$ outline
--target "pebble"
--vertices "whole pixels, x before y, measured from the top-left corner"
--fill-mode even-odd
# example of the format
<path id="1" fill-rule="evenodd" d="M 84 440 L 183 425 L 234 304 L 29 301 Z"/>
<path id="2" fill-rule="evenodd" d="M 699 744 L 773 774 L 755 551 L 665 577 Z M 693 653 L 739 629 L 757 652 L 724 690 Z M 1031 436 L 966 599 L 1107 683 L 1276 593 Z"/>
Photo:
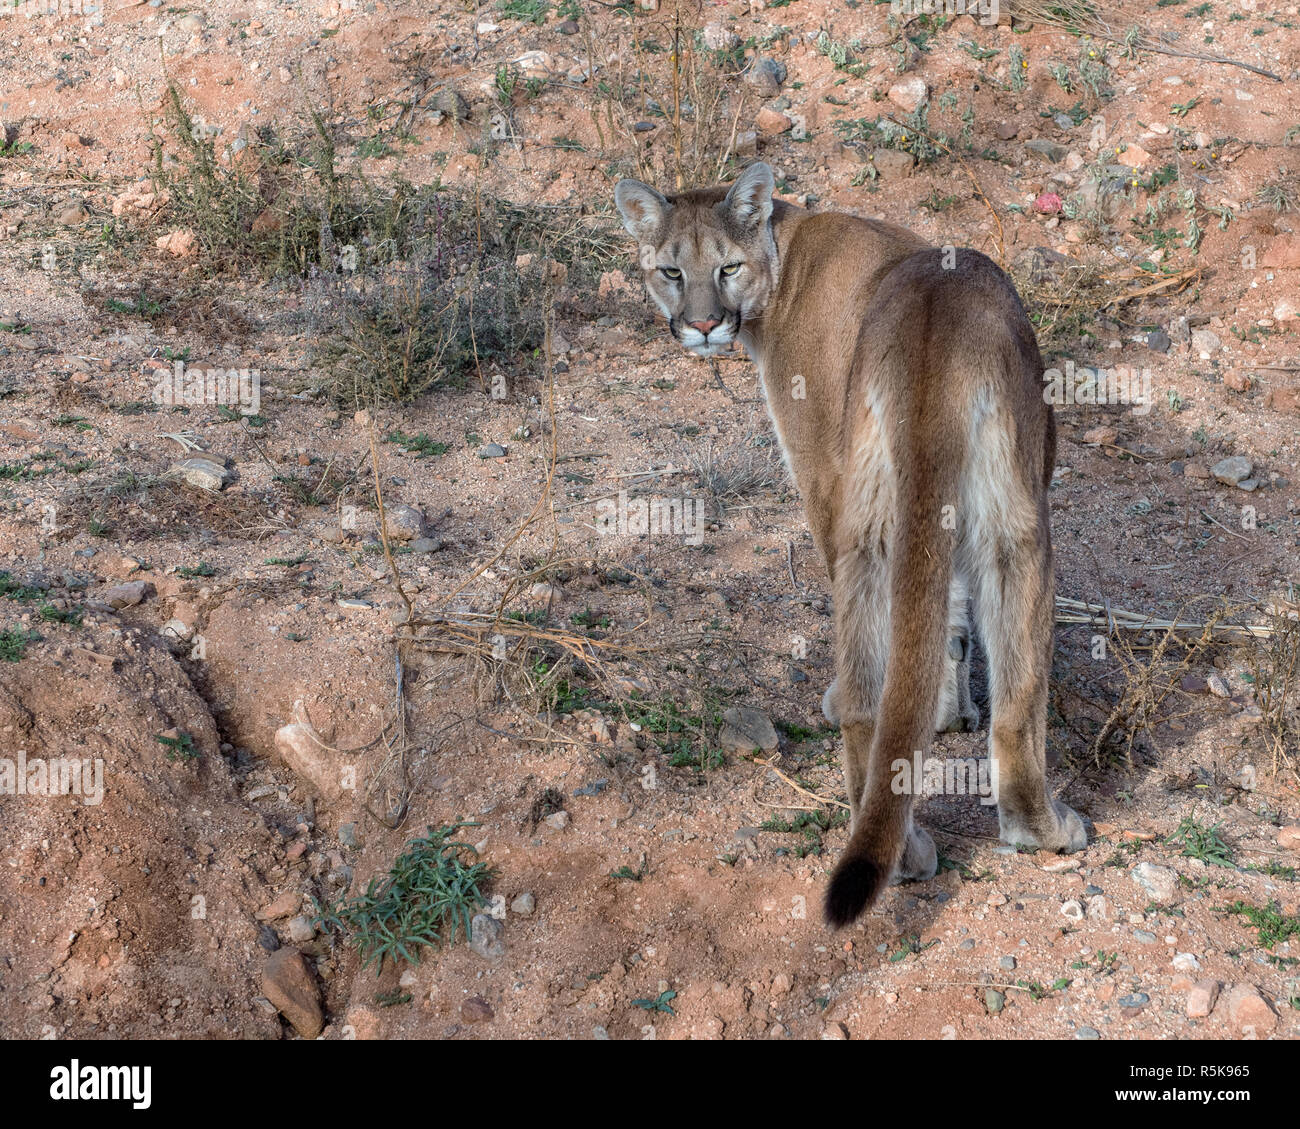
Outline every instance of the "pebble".
<path id="1" fill-rule="evenodd" d="M 719 742 L 724 751 L 745 755 L 758 751 L 773 752 L 779 747 L 779 740 L 772 722 L 766 714 L 759 710 L 749 707 L 730 707 L 723 712 L 724 723 L 719 734 Z"/>
<path id="2" fill-rule="evenodd" d="M 1188 1017 L 1193 1018 L 1201 1018 L 1208 1017 L 1213 1010 L 1220 991 L 1220 984 L 1214 980 L 1203 980 L 1196 983 L 1188 990 L 1185 1003 L 1185 1010 Z"/>
<path id="3" fill-rule="evenodd" d="M 475 914 L 471 921 L 471 934 L 469 944 L 471 951 L 484 958 L 491 960 L 500 958 L 505 954 L 506 948 L 503 938 L 504 926 L 488 913 Z"/>
<path id="4" fill-rule="evenodd" d="M 323 1027 L 323 1017 L 317 984 L 302 954 L 297 949 L 285 947 L 269 955 L 263 970 L 262 983 L 263 994 L 304 1039 L 314 1039 L 319 1036 Z"/>
<path id="5" fill-rule="evenodd" d="M 1165 905 L 1172 903 L 1178 897 L 1179 885 L 1177 873 L 1170 868 L 1144 862 L 1134 867 L 1130 874 L 1131 880 L 1147 893 L 1152 901 Z"/>
<path id="6" fill-rule="evenodd" d="M 1012 956 L 1004 956 L 999 959 L 999 967 L 1004 970 L 1009 971 L 1015 970 L 1017 966 L 1016 958 Z"/>
<path id="7" fill-rule="evenodd" d="M 1095 1028 L 1088 1026 L 1081 1026 L 1075 1029 L 1075 1040 L 1096 1040 L 1100 1039 L 1100 1034 Z"/>
<path id="8" fill-rule="evenodd" d="M 1235 984 L 1229 988 L 1224 998 L 1230 1021 L 1239 1032 L 1246 1033 L 1246 1028 L 1251 1028 L 1257 1037 L 1265 1037 L 1273 1032 L 1279 1019 L 1257 988 L 1249 984 Z"/>
<path id="9" fill-rule="evenodd" d="M 1000 991 L 993 989 L 986 989 L 984 995 L 985 1006 L 989 1013 L 995 1015 L 1001 1012 L 1004 1006 L 1005 1000 L 1005 995 Z"/>
<path id="10" fill-rule="evenodd" d="M 490 1005 L 482 996 L 470 996 L 462 1002 L 459 1010 L 462 1021 L 470 1025 L 479 1023 L 488 1022 L 495 1018 L 495 1013 Z"/>
<path id="11" fill-rule="evenodd" d="M 1239 455 L 1234 455 L 1219 461 L 1211 467 L 1211 474 L 1218 481 L 1224 484 L 1235 486 L 1252 475 L 1253 464 L 1249 458 Z"/>
<path id="12" fill-rule="evenodd" d="M 570 822 L 570 816 L 568 812 L 563 810 L 552 813 L 544 818 L 547 826 L 557 831 L 561 831 L 567 828 Z"/>
<path id="13" fill-rule="evenodd" d="M 478 456 L 483 459 L 504 457 L 507 453 L 505 448 L 501 445 L 496 443 L 490 443 L 480 448 L 478 452 Z"/>
<path id="14" fill-rule="evenodd" d="M 510 904 L 511 911 L 520 916 L 530 916 L 535 912 L 536 904 L 535 895 L 530 892 L 525 892 L 516 897 Z"/>
<path id="15" fill-rule="evenodd" d="M 1134 992 L 1127 995 L 1120 997 L 1117 1002 L 1121 1008 L 1143 1008 L 1150 1000 L 1149 995 L 1143 992 Z"/>

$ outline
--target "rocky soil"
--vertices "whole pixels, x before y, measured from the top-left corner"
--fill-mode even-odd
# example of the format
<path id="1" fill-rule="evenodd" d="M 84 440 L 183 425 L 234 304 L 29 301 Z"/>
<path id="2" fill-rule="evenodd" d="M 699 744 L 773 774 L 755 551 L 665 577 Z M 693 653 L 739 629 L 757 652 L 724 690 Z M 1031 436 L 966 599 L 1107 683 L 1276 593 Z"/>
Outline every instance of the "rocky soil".
<path id="1" fill-rule="evenodd" d="M 1300 548 L 1300 179 L 1300 18 L 1294 5 L 1121 5 L 1149 38 L 1082 38 L 1042 22 L 915 19 L 899 32 L 882 4 L 726 3 L 212 3 L 178 7 L 110 1 L 102 10 L 0 14 L 0 767 L 62 756 L 102 764 L 103 797 L 0 794 L 0 1032 L 12 1037 L 318 1038 L 1294 1038 L 1300 1030 L 1300 815 L 1295 666 L 1287 664 Z M 817 910 L 827 870 L 846 838 L 836 737 L 818 709 L 833 667 L 827 583 L 742 353 L 709 363 L 681 353 L 643 297 L 634 260 L 548 266 L 555 319 L 545 343 L 406 401 L 360 407 L 331 396 L 320 345 L 339 334 L 348 266 L 326 236 L 296 272 L 236 258 L 182 205 L 186 147 L 164 127 L 171 82 L 220 167 L 270 177 L 266 137 L 317 116 L 340 165 L 385 193 L 399 183 L 562 214 L 616 239 L 611 196 L 618 177 L 709 179 L 757 155 L 774 166 L 784 199 L 898 221 L 937 243 L 975 246 L 1008 267 L 1036 314 L 1049 366 L 1138 373 L 1142 403 L 1062 403 L 1053 509 L 1059 596 L 1145 617 L 1271 625 L 1275 640 L 1161 645 L 1163 631 L 1060 624 L 1048 732 L 1053 787 L 1092 823 L 1089 848 L 1071 857 L 1027 855 L 998 844 L 994 812 L 972 796 L 932 795 L 920 807 L 945 863 L 933 882 L 896 887 L 855 929 L 829 935 Z M 409 839 L 458 820 L 495 873 L 472 940 L 377 970 L 322 925 L 319 911 L 386 873 Z M 160 380 L 175 364 L 258 373 L 259 409 L 156 400 Z M 702 502 L 701 536 L 608 531 L 599 504 L 620 494 Z M 983 756 L 984 731 L 938 737 L 936 756 Z M 608 643 L 563 667 L 560 636 Z M 389 519 L 391 562 L 379 536 L 372 459 Z M 279 232 L 272 209 L 238 222 Z M 394 737 L 399 671 L 406 739 Z M 483 623 L 509 636 L 504 662 Z"/>

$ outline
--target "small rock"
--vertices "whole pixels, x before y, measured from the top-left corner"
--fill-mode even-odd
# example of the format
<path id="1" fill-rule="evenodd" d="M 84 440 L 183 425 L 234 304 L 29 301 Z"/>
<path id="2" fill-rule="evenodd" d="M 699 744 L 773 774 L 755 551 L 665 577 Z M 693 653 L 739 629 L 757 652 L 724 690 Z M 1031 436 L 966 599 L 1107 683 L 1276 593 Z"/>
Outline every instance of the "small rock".
<path id="1" fill-rule="evenodd" d="M 102 600 L 116 609 L 121 609 L 139 604 L 147 598 L 155 594 L 154 585 L 141 579 L 114 586 L 105 591 L 102 596 Z"/>
<path id="2" fill-rule="evenodd" d="M 311 919 L 304 915 L 298 915 L 291 919 L 288 924 L 287 929 L 290 940 L 298 944 L 303 944 L 311 941 L 316 934 Z"/>
<path id="3" fill-rule="evenodd" d="M 1300 825 L 1293 824 L 1283 827 L 1278 831 L 1276 839 L 1279 846 L 1285 849 L 1300 849 Z"/>
<path id="4" fill-rule="evenodd" d="M 1161 353 L 1167 353 L 1172 345 L 1171 337 L 1162 329 L 1157 329 L 1149 333 L 1147 339 L 1147 347 L 1153 351 Z"/>
<path id="5" fill-rule="evenodd" d="M 993 989 L 986 989 L 984 995 L 984 1000 L 987 1011 L 991 1014 L 996 1015 L 1002 1011 L 1005 1001 L 1005 995 L 1000 991 Z"/>
<path id="6" fill-rule="evenodd" d="M 771 720 L 762 711 L 749 707 L 730 707 L 723 712 L 723 725 L 718 739 L 724 751 L 747 755 L 756 751 L 773 752 L 779 747 L 779 739 Z"/>
<path id="7" fill-rule="evenodd" d="M 1088 1026 L 1081 1026 L 1075 1029 L 1075 1039 L 1085 1041 L 1096 1040 L 1100 1039 L 1100 1034 L 1095 1028 Z"/>
<path id="8" fill-rule="evenodd" d="M 911 153 L 893 149 L 879 149 L 872 154 L 872 162 L 881 177 L 886 180 L 906 179 L 911 176 L 915 161 Z"/>
<path id="9" fill-rule="evenodd" d="M 396 540 L 407 541 L 424 537 L 427 521 L 424 514 L 416 507 L 404 503 L 385 507 L 385 525 L 388 536 Z"/>
<path id="10" fill-rule="evenodd" d="M 440 551 L 443 547 L 442 540 L 425 537 L 418 537 L 408 542 L 407 547 L 412 554 L 426 554 Z"/>
<path id="11" fill-rule="evenodd" d="M 1235 984 L 1229 988 L 1224 998 L 1231 1023 L 1240 1032 L 1245 1032 L 1251 1027 L 1257 1037 L 1264 1037 L 1272 1033 L 1278 1022 L 1278 1017 L 1256 987 L 1249 984 Z"/>
<path id="12" fill-rule="evenodd" d="M 197 253 L 198 247 L 197 239 L 194 232 L 189 230 L 177 230 L 156 238 L 155 244 L 158 249 L 164 251 L 178 259 L 186 259 L 194 257 Z"/>
<path id="13" fill-rule="evenodd" d="M 1202 359 L 1207 359 L 1221 347 L 1221 340 L 1217 334 L 1208 329 L 1196 329 L 1191 332 L 1191 348 Z"/>
<path id="14" fill-rule="evenodd" d="M 502 445 L 495 443 L 490 443 L 480 448 L 478 452 L 478 456 L 483 459 L 504 457 L 506 454 L 506 450 Z"/>
<path id="15" fill-rule="evenodd" d="M 302 954 L 297 949 L 286 947 L 278 950 L 269 956 L 263 970 L 262 983 L 263 994 L 304 1039 L 314 1039 L 319 1036 L 323 1027 L 323 1018 L 317 985 Z"/>
<path id="16" fill-rule="evenodd" d="M 999 967 L 1004 970 L 1009 971 L 1013 971 L 1017 966 L 1016 958 L 1012 956 L 1004 956 L 999 959 Z"/>
<path id="17" fill-rule="evenodd" d="M 1244 456 L 1236 455 L 1221 460 L 1211 467 L 1211 474 L 1218 481 L 1226 485 L 1235 486 L 1243 480 L 1250 477 L 1254 468 L 1250 459 Z"/>
<path id="18" fill-rule="evenodd" d="M 924 80 L 917 76 L 909 76 L 890 86 L 887 93 L 888 99 L 907 113 L 914 113 L 928 96 L 928 88 Z"/>
<path id="19" fill-rule="evenodd" d="M 497 959 L 505 955 L 506 948 L 503 938 L 504 928 L 500 921 L 486 913 L 475 914 L 471 921 L 471 935 L 468 947 L 475 953 L 485 959 Z"/>
<path id="20" fill-rule="evenodd" d="M 300 907 L 302 899 L 300 894 L 290 890 L 280 894 L 270 903 L 257 912 L 256 917 L 258 921 L 269 921 L 281 919 L 294 913 Z"/>
<path id="21" fill-rule="evenodd" d="M 765 56 L 760 56 L 754 60 L 743 76 L 745 82 L 754 87 L 763 95 L 771 96 L 778 93 L 787 76 L 787 67 L 778 60 Z"/>
<path id="22" fill-rule="evenodd" d="M 1135 169 L 1143 167 L 1150 162 L 1150 154 L 1139 145 L 1130 142 L 1116 158 L 1118 163 L 1127 167 Z"/>
<path id="23" fill-rule="evenodd" d="M 548 827 L 558 831 L 562 831 L 566 829 L 570 822 L 570 816 L 568 812 L 563 810 L 552 813 L 545 817 L 544 821 Z"/>
<path id="24" fill-rule="evenodd" d="M 1208 1017 L 1213 1010 L 1220 991 L 1220 983 L 1215 980 L 1202 980 L 1193 985 L 1187 992 L 1185 1010 L 1189 1018 L 1201 1018 Z"/>
<path id="25" fill-rule="evenodd" d="M 536 902 L 534 894 L 530 892 L 525 892 L 516 897 L 510 904 L 511 911 L 520 916 L 531 916 L 535 911 Z"/>
<path id="26" fill-rule="evenodd" d="M 1064 159 L 1068 151 L 1065 147 L 1045 138 L 1036 138 L 1024 143 L 1027 149 L 1050 163 L 1058 163 Z"/>
<path id="27" fill-rule="evenodd" d="M 489 1022 L 495 1018 L 495 1014 L 492 1008 L 484 998 L 478 995 L 469 997 L 462 1002 L 460 1008 L 460 1015 L 463 1022 L 471 1025 L 480 1023 Z"/>
<path id="28" fill-rule="evenodd" d="M 1077 900 L 1071 899 L 1063 903 L 1060 909 L 1061 914 L 1071 920 L 1078 921 L 1083 919 L 1084 915 L 1084 908 Z"/>
<path id="29" fill-rule="evenodd" d="M 1172 965 L 1175 970 L 1186 972 L 1200 971 L 1200 964 L 1195 955 L 1191 953 L 1182 952 L 1176 954 L 1172 961 Z"/>
<path id="30" fill-rule="evenodd" d="M 57 217 L 58 223 L 64 226 L 78 226 L 90 218 L 89 212 L 80 200 L 75 200 L 64 206 Z"/>
<path id="31" fill-rule="evenodd" d="M 755 120 L 755 125 L 758 131 L 766 136 L 776 136 L 791 128 L 793 123 L 791 117 L 765 106 L 759 110 Z"/>
<path id="32" fill-rule="evenodd" d="M 1164 905 L 1172 904 L 1177 898 L 1179 891 L 1178 874 L 1170 868 L 1144 862 L 1134 867 L 1130 874 L 1132 881 L 1145 891 L 1152 901 Z"/>
<path id="33" fill-rule="evenodd" d="M 1018 126 L 1013 122 L 1004 120 L 999 122 L 995 129 L 995 135 L 1000 140 L 1006 141 L 1015 139 L 1018 133 Z"/>
<path id="34" fill-rule="evenodd" d="M 209 491 L 219 491 L 233 479 L 233 475 L 226 465 L 225 461 L 212 456 L 195 455 L 173 465 L 169 473 L 178 476 L 188 484 Z"/>
<path id="35" fill-rule="evenodd" d="M 1232 696 L 1231 691 L 1222 677 L 1217 673 L 1211 673 L 1206 680 L 1206 685 L 1209 693 L 1216 697 L 1223 699 L 1228 699 Z"/>
<path id="36" fill-rule="evenodd" d="M 1120 997 L 1117 1002 L 1120 1007 L 1125 1008 L 1141 1008 L 1146 1006 L 1150 999 L 1149 995 L 1143 992 L 1134 992 L 1127 995 Z"/>

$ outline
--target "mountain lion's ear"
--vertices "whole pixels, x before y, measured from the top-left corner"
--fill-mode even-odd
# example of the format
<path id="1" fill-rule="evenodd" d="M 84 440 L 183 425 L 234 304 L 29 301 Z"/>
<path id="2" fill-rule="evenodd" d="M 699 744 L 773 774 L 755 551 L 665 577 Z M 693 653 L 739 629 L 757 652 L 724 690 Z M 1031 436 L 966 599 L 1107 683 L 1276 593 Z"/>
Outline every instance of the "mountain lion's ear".
<path id="1" fill-rule="evenodd" d="M 744 231 L 756 228 L 767 222 L 772 212 L 773 173 L 769 165 L 763 162 L 757 162 L 748 166 L 735 181 L 723 202 L 722 209 L 724 216 Z"/>
<path id="2" fill-rule="evenodd" d="M 615 201 L 626 230 L 641 243 L 652 242 L 671 207 L 667 199 L 653 188 L 637 180 L 624 178 L 615 187 Z"/>

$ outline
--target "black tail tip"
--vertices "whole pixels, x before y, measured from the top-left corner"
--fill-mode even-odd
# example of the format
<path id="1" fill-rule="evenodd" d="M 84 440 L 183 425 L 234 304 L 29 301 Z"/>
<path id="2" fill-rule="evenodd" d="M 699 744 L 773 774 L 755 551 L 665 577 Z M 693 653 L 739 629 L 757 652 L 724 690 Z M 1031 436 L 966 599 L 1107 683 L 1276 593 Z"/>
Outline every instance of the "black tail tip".
<path id="1" fill-rule="evenodd" d="M 824 904 L 824 913 L 827 924 L 836 929 L 852 924 L 862 913 L 872 905 L 890 877 L 878 863 L 868 858 L 845 856 L 838 864 L 831 877 Z"/>

